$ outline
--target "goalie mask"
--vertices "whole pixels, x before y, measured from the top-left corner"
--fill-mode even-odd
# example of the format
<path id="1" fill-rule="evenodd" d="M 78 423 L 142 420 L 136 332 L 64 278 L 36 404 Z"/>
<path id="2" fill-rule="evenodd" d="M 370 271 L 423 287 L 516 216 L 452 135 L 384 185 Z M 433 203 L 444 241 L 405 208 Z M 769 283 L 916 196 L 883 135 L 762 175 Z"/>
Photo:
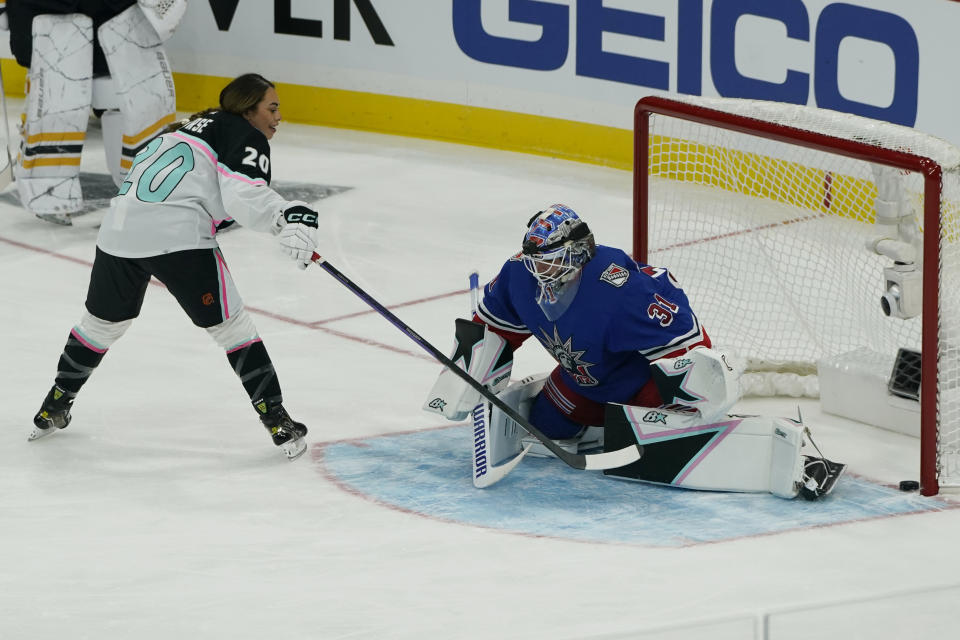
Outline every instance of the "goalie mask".
<path id="1" fill-rule="evenodd" d="M 592 233 L 585 222 L 581 220 L 573 210 L 563 204 L 554 204 L 533 216 L 528 222 L 528 230 L 524 236 L 521 253 L 524 266 L 538 281 L 542 287 L 559 285 L 570 280 L 595 254 L 595 244 Z"/>

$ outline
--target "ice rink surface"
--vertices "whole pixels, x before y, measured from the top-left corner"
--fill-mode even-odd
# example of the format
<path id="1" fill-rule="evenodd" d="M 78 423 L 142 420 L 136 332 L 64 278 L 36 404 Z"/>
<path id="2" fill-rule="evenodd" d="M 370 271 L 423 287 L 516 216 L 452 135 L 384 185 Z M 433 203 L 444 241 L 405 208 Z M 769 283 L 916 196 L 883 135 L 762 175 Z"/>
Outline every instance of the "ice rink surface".
<path id="1" fill-rule="evenodd" d="M 686 492 L 632 484 L 567 469 L 557 461 L 529 460 L 500 484 L 480 492 L 471 486 L 469 427 L 445 423 L 419 409 L 440 367 L 418 346 L 318 267 L 301 272 L 278 250 L 275 239 L 243 229 L 222 233 L 221 244 L 241 293 L 275 362 L 290 413 L 310 427 L 308 455 L 290 464 L 270 442 L 219 347 L 187 318 L 162 286 L 150 287 L 141 317 L 110 352 L 77 400 L 69 429 L 28 444 L 31 419 L 49 387 L 67 334 L 80 317 L 95 245 L 97 209 L 65 228 L 40 221 L 20 209 L 11 188 L 0 194 L 0 325 L 3 341 L 0 375 L 0 639 L 322 638 L 867 638 L 953 637 L 959 625 L 960 513 L 955 502 L 898 493 L 897 480 L 918 477 L 918 440 L 821 414 L 815 401 L 745 400 L 737 411 L 795 416 L 799 404 L 825 455 L 849 463 L 849 474 L 825 503 Z M 452 343 L 453 317 L 468 314 L 467 274 L 476 268 L 485 282 L 518 247 L 528 217 L 548 204 L 565 202 L 586 218 L 600 243 L 630 248 L 631 176 L 626 172 L 544 158 L 412 139 L 284 123 L 272 143 L 274 187 L 312 199 L 321 214 L 322 253 L 335 266 L 445 353 Z M 85 188 L 103 191 L 105 168 L 98 132 L 92 124 L 83 158 Z M 519 351 L 513 377 L 549 370 L 553 362 L 535 344 Z"/>

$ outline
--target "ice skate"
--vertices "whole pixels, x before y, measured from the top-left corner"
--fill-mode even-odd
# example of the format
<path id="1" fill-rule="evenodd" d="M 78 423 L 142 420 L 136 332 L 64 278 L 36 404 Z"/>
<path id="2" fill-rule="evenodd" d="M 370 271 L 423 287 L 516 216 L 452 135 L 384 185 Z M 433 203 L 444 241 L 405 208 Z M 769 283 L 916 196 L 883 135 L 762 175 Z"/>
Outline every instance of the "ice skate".
<path id="1" fill-rule="evenodd" d="M 264 415 L 260 417 L 261 421 L 270 434 L 274 443 L 281 449 L 288 459 L 294 460 L 301 456 L 308 448 L 304 437 L 307 433 L 307 427 L 301 423 L 293 421 L 281 404 L 273 407 Z"/>
<path id="2" fill-rule="evenodd" d="M 74 393 L 69 392 L 55 385 L 48 393 L 40 409 L 34 418 L 34 428 L 28 437 L 28 441 L 33 441 L 53 433 L 68 426 L 71 420 L 70 410 L 75 397 Z"/>
<path id="3" fill-rule="evenodd" d="M 807 500 L 816 500 L 830 493 L 845 470 L 846 464 L 836 463 L 826 459 L 813 456 L 804 456 L 804 474 L 803 485 L 800 490 L 800 495 Z"/>

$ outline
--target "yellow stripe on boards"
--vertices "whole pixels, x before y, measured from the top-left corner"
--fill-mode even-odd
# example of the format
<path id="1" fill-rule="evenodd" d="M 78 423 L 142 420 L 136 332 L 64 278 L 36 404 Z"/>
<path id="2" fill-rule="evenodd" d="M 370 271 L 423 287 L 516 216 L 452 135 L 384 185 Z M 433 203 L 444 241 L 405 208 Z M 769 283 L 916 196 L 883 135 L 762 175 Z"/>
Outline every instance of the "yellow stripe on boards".
<path id="1" fill-rule="evenodd" d="M 288 121 L 308 124 L 379 132 L 535 154 L 629 170 L 633 163 L 633 135 L 631 130 L 555 118 L 435 101 L 284 83 L 278 83 L 282 115 Z M 182 73 L 174 73 L 178 110 L 191 113 L 215 106 L 220 91 L 231 78 Z M 8 95 L 23 97 L 27 71 L 11 59 L 1 59 L 4 87 Z M 625 109 L 625 121 L 632 120 L 632 109 Z"/>
<path id="2" fill-rule="evenodd" d="M 0 61 L 0 71 L 3 77 L 3 88 L 7 96 L 11 96 L 24 97 L 25 85 L 27 76 L 26 69 L 22 67 L 12 58 L 2 58 Z M 9 38 L 7 32 L 0 32 L 0 37 Z"/>
<path id="3" fill-rule="evenodd" d="M 633 163 L 633 135 L 630 130 L 547 117 L 448 103 L 360 92 L 282 83 L 277 83 L 281 113 L 284 119 L 293 122 L 416 137 L 548 156 L 629 170 Z M 174 72 L 178 109 L 192 113 L 215 106 L 216 96 L 230 79 Z M 632 119 L 632 110 L 628 109 L 624 119 Z"/>

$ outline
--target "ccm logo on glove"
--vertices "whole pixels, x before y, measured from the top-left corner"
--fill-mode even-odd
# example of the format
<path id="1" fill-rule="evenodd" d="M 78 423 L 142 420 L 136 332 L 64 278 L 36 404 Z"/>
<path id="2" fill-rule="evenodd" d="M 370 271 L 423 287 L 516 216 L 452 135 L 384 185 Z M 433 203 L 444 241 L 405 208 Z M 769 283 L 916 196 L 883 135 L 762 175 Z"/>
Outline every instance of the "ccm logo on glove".
<path id="1" fill-rule="evenodd" d="M 297 223 L 316 228 L 318 227 L 318 217 L 316 212 L 305 206 L 300 205 L 296 205 L 286 209 L 283 213 L 285 221 L 289 224 Z"/>

